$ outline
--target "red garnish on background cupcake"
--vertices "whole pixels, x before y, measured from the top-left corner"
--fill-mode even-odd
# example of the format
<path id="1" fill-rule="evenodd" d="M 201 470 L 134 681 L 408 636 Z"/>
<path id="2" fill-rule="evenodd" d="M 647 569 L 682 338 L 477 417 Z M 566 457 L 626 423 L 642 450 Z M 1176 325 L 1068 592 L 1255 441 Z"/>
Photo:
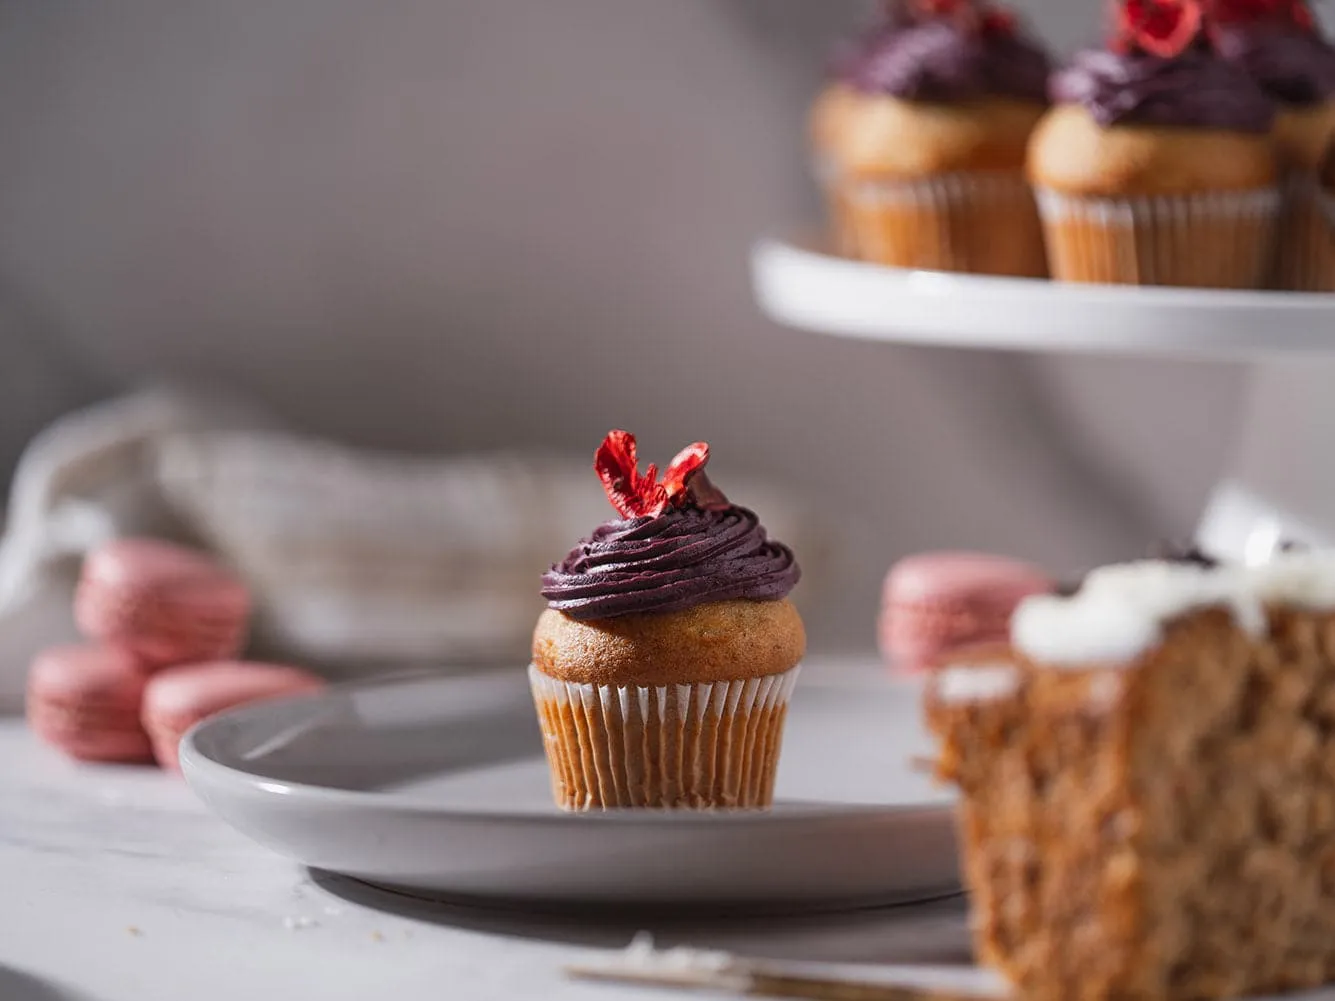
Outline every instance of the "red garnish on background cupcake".
<path id="1" fill-rule="evenodd" d="M 987 36 L 998 36 L 1007 37 L 1014 34 L 1017 26 L 1017 19 L 1012 11 L 998 7 L 990 7 L 983 12 L 980 27 L 983 34 Z"/>
<path id="2" fill-rule="evenodd" d="M 1199 0 L 1125 0 L 1116 5 L 1116 21 L 1111 46 L 1114 51 L 1125 54 L 1137 51 L 1163 58 L 1172 58 L 1181 54 L 1193 45 L 1200 35 L 1206 14 Z"/>
<path id="3" fill-rule="evenodd" d="M 678 453 L 669 464 L 661 482 L 657 479 L 657 466 L 651 463 L 642 475 L 638 469 L 637 445 L 635 436 L 623 430 L 614 430 L 609 432 L 595 454 L 594 467 L 614 508 L 625 518 L 657 517 L 669 508 L 682 508 L 690 505 L 706 510 L 720 510 L 729 507 L 728 499 L 705 477 L 704 468 L 709 456 L 709 445 L 704 442 L 693 443 Z"/>
<path id="4" fill-rule="evenodd" d="M 912 0 L 911 5 L 915 12 L 924 17 L 967 18 L 976 13 L 978 5 L 970 0 Z"/>
<path id="5" fill-rule="evenodd" d="M 974 0 L 908 0 L 908 14 L 916 20 L 946 19 L 951 20 L 967 30 L 976 31 L 989 36 L 1007 36 L 1013 34 L 1016 26 L 1015 16 L 1009 10 Z"/>

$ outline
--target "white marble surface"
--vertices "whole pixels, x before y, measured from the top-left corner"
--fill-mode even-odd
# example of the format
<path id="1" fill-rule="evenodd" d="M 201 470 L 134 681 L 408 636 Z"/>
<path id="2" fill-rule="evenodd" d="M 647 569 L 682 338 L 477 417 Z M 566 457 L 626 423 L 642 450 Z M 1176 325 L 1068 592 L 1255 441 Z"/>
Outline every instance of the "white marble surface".
<path id="1" fill-rule="evenodd" d="M 0 719 L 0 998 L 4 1001 L 234 1001 L 392 997 L 401 1001 L 450 997 L 479 1001 L 510 998 L 585 999 L 676 997 L 674 993 L 575 983 L 562 976 L 562 965 L 600 948 L 621 948 L 640 927 L 653 930 L 659 942 L 725 949 L 749 956 L 841 963 L 878 963 L 878 972 L 934 980 L 992 983 L 970 966 L 962 905 L 957 901 L 864 913 L 800 918 L 661 918 L 627 915 L 538 915 L 414 903 L 332 877 L 314 875 L 246 840 L 208 814 L 179 779 L 153 769 L 76 765 L 34 741 L 19 719 Z"/>

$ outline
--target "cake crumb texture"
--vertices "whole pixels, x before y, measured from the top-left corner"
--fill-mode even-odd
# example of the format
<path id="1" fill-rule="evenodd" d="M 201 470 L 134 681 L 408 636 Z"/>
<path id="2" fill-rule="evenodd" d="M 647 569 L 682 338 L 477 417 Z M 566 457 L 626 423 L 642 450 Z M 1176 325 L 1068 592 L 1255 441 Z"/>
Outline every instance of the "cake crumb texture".
<path id="1" fill-rule="evenodd" d="M 1162 643 L 1130 666 L 1051 670 L 1015 655 L 1022 681 L 1012 692 L 973 701 L 928 700 L 928 718 L 942 741 L 937 774 L 961 787 L 961 840 L 979 958 L 1000 969 L 1031 1001 L 1124 998 L 1190 999 L 1231 997 L 1316 987 L 1335 976 L 1335 614 L 1271 607 L 1266 629 L 1249 635 L 1220 607 L 1194 611 L 1168 625 Z"/>

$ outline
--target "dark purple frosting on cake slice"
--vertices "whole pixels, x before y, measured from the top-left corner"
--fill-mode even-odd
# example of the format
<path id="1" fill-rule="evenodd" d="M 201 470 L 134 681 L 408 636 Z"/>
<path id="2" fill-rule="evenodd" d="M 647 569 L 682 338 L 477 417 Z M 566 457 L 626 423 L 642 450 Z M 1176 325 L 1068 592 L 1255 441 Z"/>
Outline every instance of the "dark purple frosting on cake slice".
<path id="1" fill-rule="evenodd" d="M 1170 59 L 1142 54 L 1124 54 L 1092 49 L 1079 52 L 1069 65 L 1053 76 L 1050 91 L 1054 102 L 1082 104 L 1103 127 L 1124 124 L 1213 128 L 1264 134 L 1271 128 L 1276 110 L 1274 103 L 1244 70 L 1204 51 L 1191 51 Z"/>
<path id="2" fill-rule="evenodd" d="M 975 30 L 948 19 L 931 19 L 884 28 L 874 39 L 865 44 L 858 58 L 847 62 L 845 79 L 860 90 L 918 101 L 952 101 L 984 96 L 1003 96 L 1047 104 L 1048 57 L 1039 46 L 1018 34 Z"/>
<path id="3" fill-rule="evenodd" d="M 1221 24 L 1214 33 L 1214 46 L 1219 55 L 1245 72 L 1267 93 L 1277 100 L 1296 105 L 1314 104 L 1335 95 L 1335 49 L 1321 36 L 1300 26 L 1280 23 Z"/>
<path id="4" fill-rule="evenodd" d="M 789 547 L 769 540 L 755 513 L 733 505 L 723 510 L 670 509 L 657 516 L 610 521 L 596 529 L 590 538 L 581 542 L 563 561 L 543 575 L 542 593 L 551 607 L 576 620 L 602 619 L 631 614 L 677 612 L 703 603 L 738 599 L 777 600 L 788 595 L 799 580 L 800 570 Z"/>

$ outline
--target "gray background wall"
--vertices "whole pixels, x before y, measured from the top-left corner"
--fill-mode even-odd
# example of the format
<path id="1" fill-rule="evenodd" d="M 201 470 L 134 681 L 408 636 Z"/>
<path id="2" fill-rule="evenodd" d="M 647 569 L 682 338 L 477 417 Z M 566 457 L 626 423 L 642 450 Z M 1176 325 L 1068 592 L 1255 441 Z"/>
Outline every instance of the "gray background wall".
<path id="1" fill-rule="evenodd" d="M 520 444 L 569 449 L 583 456 L 610 425 L 637 429 L 651 457 L 703 436 L 715 443 L 718 481 L 732 468 L 767 475 L 821 501 L 844 528 L 842 576 L 815 614 L 818 644 L 867 645 L 877 581 L 893 557 L 925 546 L 976 545 L 1031 556 L 1063 572 L 1140 551 L 1151 537 L 1188 533 L 1227 451 L 1244 377 L 1237 367 L 988 354 L 849 343 L 777 329 L 758 317 L 748 297 L 745 251 L 756 233 L 815 217 L 803 152 L 803 117 L 826 44 L 864 8 L 828 0 L 588 0 L 520 4 L 468 0 L 231 0 L 220 2 L 8 0 L 0 10 L 0 463 L 7 469 L 30 434 L 59 411 L 168 373 L 249 391 L 306 429 L 362 445 L 434 452 Z M 1061 47 L 1096 34 L 1100 3 L 1045 0 L 1027 5 Z"/>

